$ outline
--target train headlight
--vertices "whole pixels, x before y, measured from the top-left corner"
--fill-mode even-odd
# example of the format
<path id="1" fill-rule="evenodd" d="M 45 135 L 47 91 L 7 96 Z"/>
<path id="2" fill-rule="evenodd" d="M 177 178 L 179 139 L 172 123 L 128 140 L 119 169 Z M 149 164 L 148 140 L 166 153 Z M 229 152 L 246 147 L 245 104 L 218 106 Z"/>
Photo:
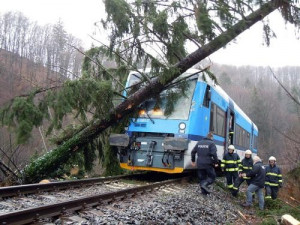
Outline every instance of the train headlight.
<path id="1" fill-rule="evenodd" d="M 182 123 L 179 124 L 179 128 L 180 130 L 184 130 L 186 128 L 186 124 L 182 122 Z"/>
<path id="2" fill-rule="evenodd" d="M 185 133 L 186 124 L 182 122 L 179 124 L 179 133 Z"/>

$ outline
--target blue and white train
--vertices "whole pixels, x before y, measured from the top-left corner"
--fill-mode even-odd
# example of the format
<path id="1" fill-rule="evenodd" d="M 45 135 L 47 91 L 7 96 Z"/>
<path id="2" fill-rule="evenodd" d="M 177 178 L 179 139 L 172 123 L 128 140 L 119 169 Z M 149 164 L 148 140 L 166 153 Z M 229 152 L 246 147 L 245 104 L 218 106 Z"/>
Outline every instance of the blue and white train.
<path id="1" fill-rule="evenodd" d="M 185 96 L 183 96 L 178 100 L 172 113 L 167 118 L 164 114 L 164 107 L 159 108 L 155 107 L 155 102 L 152 98 L 143 103 L 142 111 L 140 110 L 138 118 L 132 119 L 128 127 L 126 134 L 112 134 L 110 137 L 110 144 L 119 147 L 119 154 L 120 166 L 125 169 L 132 170 L 145 170 L 169 173 L 179 173 L 189 169 L 194 169 L 191 164 L 191 151 L 198 141 L 204 138 L 210 130 L 214 133 L 214 141 L 217 147 L 217 154 L 220 161 L 226 152 L 228 145 L 232 144 L 236 147 L 236 151 L 243 159 L 245 150 L 250 149 L 255 156 L 257 153 L 257 145 L 258 131 L 257 127 L 232 99 L 227 95 L 223 89 L 219 86 L 204 72 L 195 69 L 191 69 L 179 76 L 179 79 L 186 77 L 188 81 L 188 89 Z M 141 76 L 136 72 L 130 72 L 125 86 L 129 87 L 139 81 Z M 164 100 L 164 91 L 160 98 Z"/>

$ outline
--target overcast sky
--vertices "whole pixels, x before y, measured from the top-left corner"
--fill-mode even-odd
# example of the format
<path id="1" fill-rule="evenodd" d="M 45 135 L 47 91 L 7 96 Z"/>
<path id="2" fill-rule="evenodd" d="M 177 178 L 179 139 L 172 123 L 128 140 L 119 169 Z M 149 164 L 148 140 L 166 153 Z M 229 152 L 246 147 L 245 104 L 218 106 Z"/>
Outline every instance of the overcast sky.
<path id="1" fill-rule="evenodd" d="M 263 36 L 261 23 L 254 26 L 239 36 L 236 40 L 231 42 L 225 49 L 222 49 L 212 55 L 210 58 L 213 62 L 240 66 L 241 65 L 272 66 L 270 67 L 285 66 L 300 66 L 300 40 L 297 39 L 291 26 L 285 25 L 283 20 L 280 18 L 279 13 L 274 13 L 268 18 L 273 22 L 273 28 L 277 35 L 277 39 L 272 39 L 270 48 L 263 45 Z M 49 23 L 53 24 L 57 23 L 60 19 L 63 23 L 67 32 L 72 34 L 83 41 L 86 48 L 91 45 L 92 41 L 89 35 L 93 36 L 96 30 L 94 23 L 99 21 L 106 14 L 101 0 L 12 0 L 0 0 L 0 13 L 3 14 L 9 11 L 20 11 L 27 17 L 34 21 L 38 21 L 38 24 L 43 25 Z"/>

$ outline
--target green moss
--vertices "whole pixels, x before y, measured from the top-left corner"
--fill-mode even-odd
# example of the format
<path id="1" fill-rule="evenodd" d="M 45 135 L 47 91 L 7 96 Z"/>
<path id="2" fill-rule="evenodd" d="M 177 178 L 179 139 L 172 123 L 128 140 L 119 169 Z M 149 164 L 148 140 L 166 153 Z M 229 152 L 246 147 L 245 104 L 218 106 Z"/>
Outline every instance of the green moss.
<path id="1" fill-rule="evenodd" d="M 289 214 L 296 218 L 296 219 L 300 220 L 300 206 L 299 206 L 295 208 L 288 205 L 279 199 L 274 200 L 270 199 L 266 199 L 265 202 L 265 210 L 262 211 L 257 208 L 257 215 L 263 218 L 267 217 L 278 218 L 285 214 Z"/>
<path id="2" fill-rule="evenodd" d="M 262 220 L 261 225 L 276 225 L 279 223 L 273 218 L 265 218 L 267 219 L 263 219 L 263 222 Z"/>

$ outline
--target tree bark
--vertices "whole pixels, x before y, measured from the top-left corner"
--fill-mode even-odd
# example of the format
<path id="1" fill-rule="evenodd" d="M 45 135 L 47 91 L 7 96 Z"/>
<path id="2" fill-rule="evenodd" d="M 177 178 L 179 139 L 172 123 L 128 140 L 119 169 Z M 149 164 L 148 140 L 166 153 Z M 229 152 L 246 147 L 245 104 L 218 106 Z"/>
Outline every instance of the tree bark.
<path id="1" fill-rule="evenodd" d="M 221 34 L 213 40 L 189 55 L 180 61 L 174 66 L 177 70 L 164 81 L 160 76 L 154 79 L 146 86 L 142 88 L 120 104 L 111 112 L 107 119 L 101 120 L 97 120 L 49 153 L 28 165 L 24 170 L 26 182 L 34 182 L 46 177 L 54 170 L 58 168 L 61 164 L 66 162 L 73 151 L 77 150 L 77 147 L 82 145 L 97 137 L 99 134 L 107 128 L 116 123 L 125 116 L 132 112 L 143 102 L 152 96 L 159 94 L 164 89 L 165 85 L 171 82 L 181 74 L 205 58 L 223 47 L 247 29 L 281 6 L 282 0 L 273 0 L 262 5 L 260 9 L 252 13 L 244 19 L 235 24 L 232 28 Z"/>

